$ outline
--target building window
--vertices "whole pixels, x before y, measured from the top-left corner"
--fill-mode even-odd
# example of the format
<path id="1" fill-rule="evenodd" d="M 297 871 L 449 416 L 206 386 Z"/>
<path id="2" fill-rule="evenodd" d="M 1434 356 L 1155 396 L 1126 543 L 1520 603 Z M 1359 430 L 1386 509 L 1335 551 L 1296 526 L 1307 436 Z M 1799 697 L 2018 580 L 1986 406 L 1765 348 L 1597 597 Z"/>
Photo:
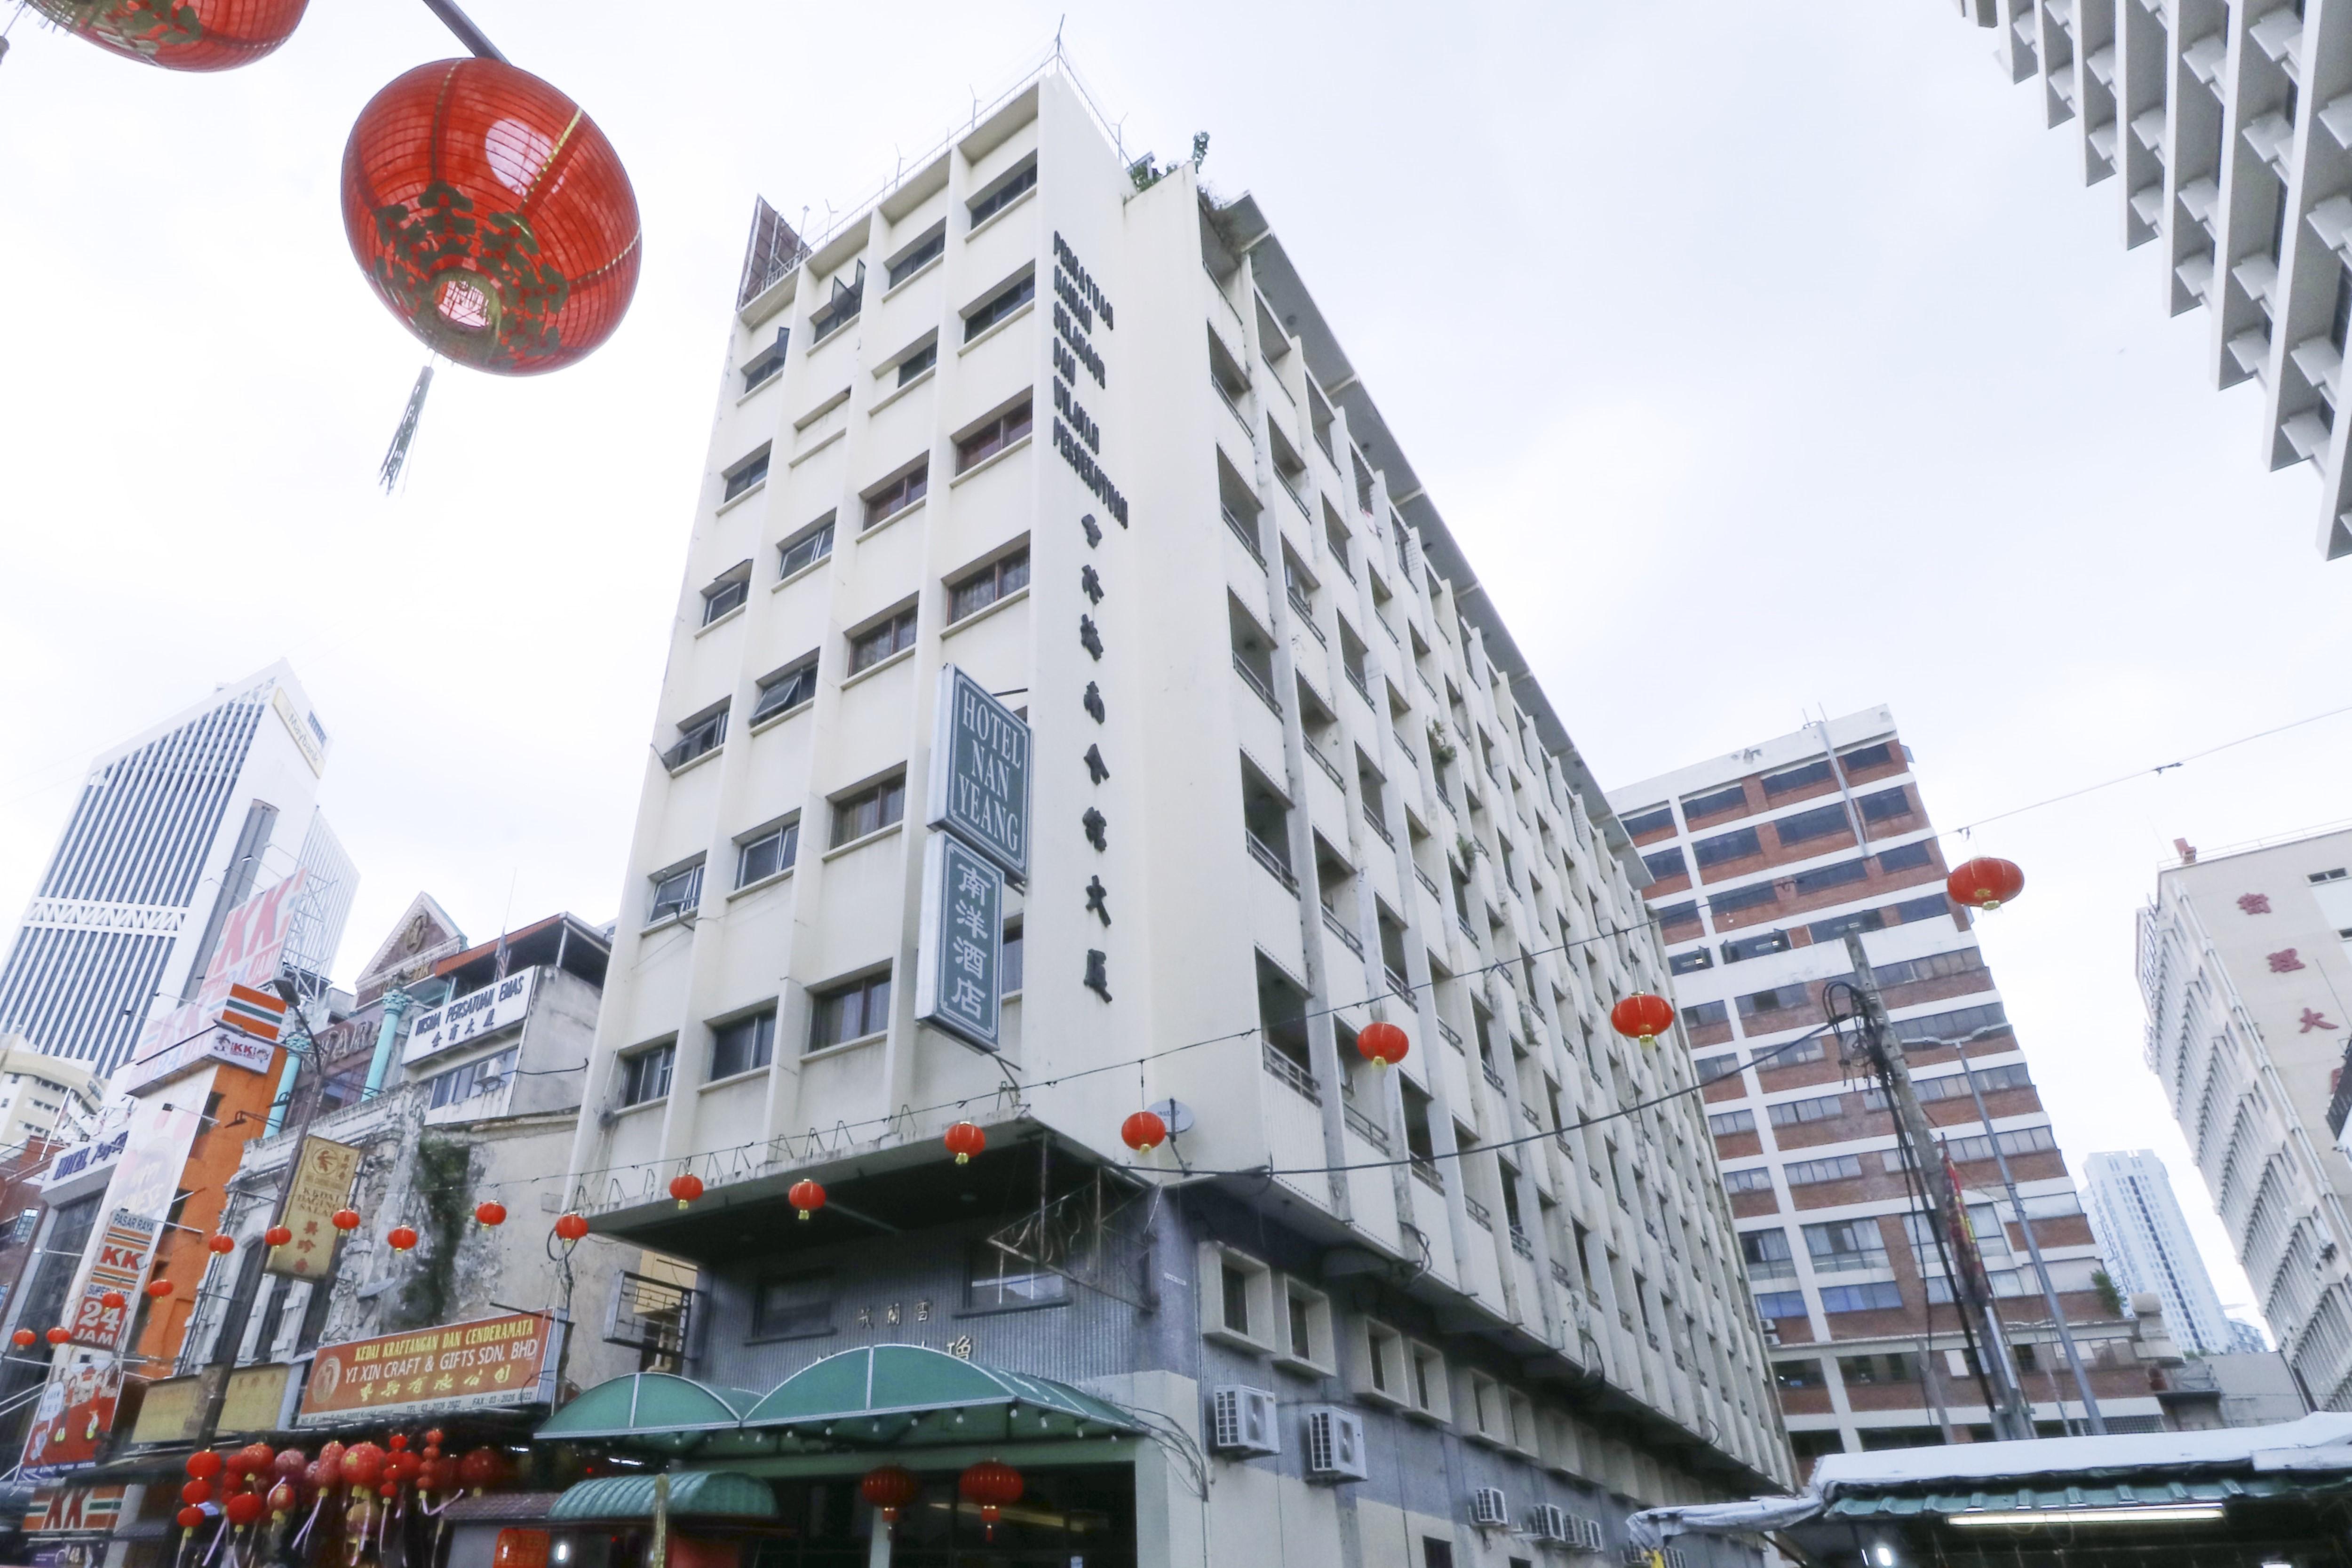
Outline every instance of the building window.
<path id="1" fill-rule="evenodd" d="M 1775 1227 L 1759 1231 L 1741 1233 L 1739 1238 L 1743 1258 L 1751 1279 L 1788 1279 L 1796 1277 L 1796 1268 L 1792 1250 L 1786 1230 Z"/>
<path id="2" fill-rule="evenodd" d="M 764 447 L 725 471 L 722 501 L 730 501 L 752 489 L 767 478 L 770 460 L 770 447 Z"/>
<path id="3" fill-rule="evenodd" d="M 1757 830 L 1752 827 L 1695 841 L 1691 847 L 1693 858 L 1698 867 L 1703 869 L 1761 853 L 1760 839 Z"/>
<path id="4" fill-rule="evenodd" d="M 1708 1116 L 1708 1123 L 1711 1134 L 1719 1137 L 1754 1131 L 1756 1125 L 1753 1111 L 1744 1109 Z"/>
<path id="5" fill-rule="evenodd" d="M 1819 1160 L 1790 1163 L 1783 1168 L 1783 1176 L 1790 1186 L 1815 1184 L 1839 1180 L 1858 1179 L 1862 1173 L 1859 1156 L 1853 1155 L 1840 1155 Z"/>
<path id="6" fill-rule="evenodd" d="M 1654 831 L 1671 830 L 1675 826 L 1675 817 L 1671 806 L 1661 805 L 1630 816 L 1621 817 L 1621 824 L 1629 837 L 1639 838 Z"/>
<path id="7" fill-rule="evenodd" d="M 1695 820 L 1746 808 L 1745 786 L 1734 784 L 1708 793 L 1685 797 L 1682 804 L 1685 820 Z"/>
<path id="8" fill-rule="evenodd" d="M 949 624 L 953 625 L 1029 585 L 1030 555 L 1026 547 L 979 569 L 950 586 Z"/>
<path id="9" fill-rule="evenodd" d="M 1252 1274 L 1229 1260 L 1221 1265 L 1222 1324 L 1227 1331 L 1249 1338 L 1252 1332 L 1249 1300 L 1252 1281 Z"/>
<path id="10" fill-rule="evenodd" d="M 887 289 L 896 289 L 944 253 L 946 234 L 944 222 L 935 226 L 910 248 L 886 265 Z"/>
<path id="11" fill-rule="evenodd" d="M 1670 956 L 1668 963 L 1669 973 L 1677 976 L 1711 967 L 1713 963 L 1712 956 L 1704 946 Z"/>
<path id="12" fill-rule="evenodd" d="M 1867 862 L 1860 858 L 1796 875 L 1791 880 L 1795 895 L 1801 898 L 1867 879 Z"/>
<path id="13" fill-rule="evenodd" d="M 646 923 L 649 924 L 693 911 L 698 907 L 704 863 L 698 858 L 693 864 L 677 869 L 655 875 L 652 879 L 653 891 Z"/>
<path id="14" fill-rule="evenodd" d="M 1643 864 L 1654 879 L 1662 881 L 1674 878 L 1687 876 L 1688 870 L 1683 850 L 1677 846 L 1643 856 Z"/>
<path id="15" fill-rule="evenodd" d="M 1906 900 L 1887 907 L 1900 922 L 1910 922 L 1946 916 L 1951 912 L 1944 896 L 1938 893 L 1924 898 Z"/>
<path id="16" fill-rule="evenodd" d="M 780 546 L 780 578 L 788 578 L 832 554 L 835 539 L 835 514 L 829 512 L 821 520 Z"/>
<path id="17" fill-rule="evenodd" d="M 1758 1292 L 1754 1299 L 1760 1318 L 1768 1320 L 1801 1319 L 1806 1316 L 1803 1293 L 1800 1291 Z"/>
<path id="18" fill-rule="evenodd" d="M 1769 1117 L 1774 1126 L 1787 1126 L 1836 1119 L 1844 1112 L 1843 1095 L 1830 1096 L 1778 1102 L 1769 1107 Z"/>
<path id="19" fill-rule="evenodd" d="M 747 600 L 751 569 L 748 562 L 737 567 L 705 589 L 702 595 L 705 602 L 701 625 L 708 626 L 743 605 Z"/>
<path id="20" fill-rule="evenodd" d="M 1034 279 L 1033 272 L 1024 276 L 966 314 L 964 318 L 964 342 L 969 342 L 1000 322 L 1011 317 L 1029 303 L 1034 298 Z"/>
<path id="21" fill-rule="evenodd" d="M 1728 1020 L 1728 1007 L 1725 1002 L 1718 1000 L 1694 1004 L 1683 1008 L 1681 1014 L 1684 1024 L 1690 1029 L 1700 1029 L 1715 1025 L 1726 1024 Z"/>
<path id="22" fill-rule="evenodd" d="M 1771 1363 L 1776 1384 L 1781 1388 L 1791 1389 L 1816 1388 L 1825 1386 L 1826 1378 L 1822 1363 L 1818 1358 L 1806 1358 L 1801 1360 L 1778 1361 Z"/>
<path id="23" fill-rule="evenodd" d="M 1024 397 L 1018 405 L 1000 414 L 958 441 L 957 472 L 962 473 L 1030 435 L 1032 427 L 1032 399 Z"/>
<path id="24" fill-rule="evenodd" d="M 897 384 L 904 388 L 935 367 L 937 361 L 936 337 L 903 356 L 898 363 L 897 373 Z"/>
<path id="25" fill-rule="evenodd" d="M 663 756 L 667 768 L 674 772 L 719 747 L 726 738 L 729 706 L 723 703 L 717 708 L 678 724 L 679 738 Z"/>
<path id="26" fill-rule="evenodd" d="M 865 263 L 861 258 L 856 264 L 853 280 L 845 283 L 837 274 L 830 279 L 831 289 L 827 301 L 811 313 L 810 321 L 814 342 L 820 342 L 860 314 L 866 272 Z"/>
<path id="27" fill-rule="evenodd" d="M 1769 1192 L 1773 1189 L 1770 1172 L 1766 1166 L 1738 1171 L 1727 1171 L 1723 1173 L 1723 1185 L 1727 1194 L 1753 1192 Z"/>
<path id="28" fill-rule="evenodd" d="M 1455 1568 L 1451 1543 L 1438 1538 L 1423 1537 L 1423 1568 Z"/>
<path id="29" fill-rule="evenodd" d="M 833 1276 L 829 1272 L 799 1275 L 761 1281 L 754 1294 L 752 1332 L 758 1338 L 775 1338 L 814 1335 L 832 1332 L 835 1293 Z"/>
<path id="30" fill-rule="evenodd" d="M 1712 895 L 1707 900 L 1708 910 L 1718 919 L 1745 910 L 1777 903 L 1778 894 L 1775 883 L 1767 881 Z"/>
<path id="31" fill-rule="evenodd" d="M 714 1031 L 709 1079 L 713 1081 L 769 1066 L 772 1058 L 776 1016 L 773 1008 L 718 1026 Z"/>
<path id="32" fill-rule="evenodd" d="M 792 667 L 760 682 L 751 718 L 753 726 L 798 708 L 814 700 L 818 666 L 817 656 L 811 654 Z"/>
<path id="33" fill-rule="evenodd" d="M 1857 803 L 1865 820 L 1872 822 L 1880 822 L 1909 815 L 1913 808 L 1906 791 L 1898 785 L 1894 788 L 1861 796 Z"/>
<path id="34" fill-rule="evenodd" d="M 620 1102 L 625 1108 L 664 1099 L 669 1091 L 675 1051 L 674 1043 L 666 1043 L 622 1057 L 618 1062 Z"/>
<path id="35" fill-rule="evenodd" d="M 1694 1063 L 1700 1085 L 1707 1085 L 1738 1073 L 1741 1065 L 1740 1058 L 1737 1050 L 1714 1057 L 1695 1059 Z"/>
<path id="36" fill-rule="evenodd" d="M 928 464 L 926 460 L 865 496 L 865 526 L 869 529 L 909 508 L 928 493 Z"/>
<path id="37" fill-rule="evenodd" d="M 969 204 L 971 226 L 976 227 L 1035 185 L 1037 182 L 1034 158 L 984 194 Z"/>
<path id="38" fill-rule="evenodd" d="M 1907 1384 L 1918 1381 L 1916 1358 L 1913 1352 L 1893 1352 L 1838 1357 L 1838 1367 L 1843 1382 L 1848 1385 L 1867 1384 Z"/>
<path id="39" fill-rule="evenodd" d="M 905 781 L 902 773 L 834 802 L 833 847 L 837 847 L 897 824 L 902 819 L 905 801 Z"/>
<path id="40" fill-rule="evenodd" d="M 1010 995 L 1022 990 L 1024 982 L 1024 926 L 1015 922 L 1006 930 L 1003 936 L 999 968 L 1001 995 Z"/>
<path id="41" fill-rule="evenodd" d="M 887 972 L 818 994 L 813 1010 L 811 1051 L 883 1033 L 887 1027 L 891 985 L 890 976 Z"/>
<path id="42" fill-rule="evenodd" d="M 1404 1364 L 1404 1342 L 1399 1333 L 1384 1325 L 1367 1320 L 1366 1324 L 1366 1384 L 1370 1392 L 1393 1399 L 1402 1398 L 1405 1387 Z"/>
<path id="43" fill-rule="evenodd" d="M 2317 885 L 2336 880 L 2345 879 L 2347 875 L 2347 868 L 2337 868 L 2307 874 L 2305 879 L 2309 884 Z"/>
<path id="44" fill-rule="evenodd" d="M 748 887 L 793 867 L 796 860 L 799 823 L 796 819 L 761 831 L 739 845 L 737 888 Z"/>
<path id="45" fill-rule="evenodd" d="M 911 605 L 881 623 L 852 636 L 850 646 L 850 674 L 854 676 L 914 646 L 917 624 L 917 610 Z"/>
<path id="46" fill-rule="evenodd" d="M 789 328 L 779 328 L 773 343 L 743 365 L 741 370 L 746 395 L 780 374 L 784 363 L 789 332 Z"/>
<path id="47" fill-rule="evenodd" d="M 1894 1282 L 1875 1282 L 1864 1284 L 1822 1287 L 1819 1291 L 1822 1311 L 1830 1314 L 1901 1309 L 1905 1304 L 1899 1289 Z"/>
<path id="48" fill-rule="evenodd" d="M 1928 866 L 1933 862 L 1929 841 L 1921 840 L 1914 843 L 1882 850 L 1877 857 L 1881 872 L 1889 872 Z"/>
<path id="49" fill-rule="evenodd" d="M 1809 787 L 1815 784 L 1829 781 L 1832 776 L 1832 763 L 1826 759 L 1822 759 L 1794 769 L 1762 779 L 1763 789 L 1768 798 Z"/>
<path id="50" fill-rule="evenodd" d="M 1441 1421 L 1450 1414 L 1450 1397 L 1445 1366 L 1441 1353 L 1433 1348 L 1415 1342 L 1412 1347 L 1412 1400 L 1414 1409 Z"/>
<path id="51" fill-rule="evenodd" d="M 1740 963 L 1756 957 L 1788 951 L 1791 944 L 1789 935 L 1783 931 L 1775 931 L 1753 936 L 1730 940 L 1721 944 L 1726 963 Z"/>
<path id="52" fill-rule="evenodd" d="M 1858 1271 L 1888 1268 L 1888 1257 L 1876 1219 L 1864 1217 L 1803 1226 L 1809 1257 L 1816 1274 Z"/>
<path id="53" fill-rule="evenodd" d="M 969 1252 L 966 1282 L 966 1306 L 972 1310 L 985 1311 L 1057 1304 L 1067 1300 L 1067 1280 L 1059 1273 L 1032 1263 L 992 1244 L 976 1243 Z"/>
<path id="54" fill-rule="evenodd" d="M 1773 825 L 1780 843 L 1785 847 L 1850 830 L 1850 826 L 1843 805 L 1840 804 L 1801 811 L 1776 820 Z"/>
<path id="55" fill-rule="evenodd" d="M 1882 742 L 1841 754 L 1839 762 L 1849 775 L 1856 772 L 1891 764 L 1894 760 L 1892 743 Z"/>
<path id="56" fill-rule="evenodd" d="M 471 1062 L 436 1076 L 430 1080 L 429 1109 L 438 1110 L 444 1106 L 494 1093 L 509 1084 L 519 1051 L 510 1049 L 492 1057 Z"/>

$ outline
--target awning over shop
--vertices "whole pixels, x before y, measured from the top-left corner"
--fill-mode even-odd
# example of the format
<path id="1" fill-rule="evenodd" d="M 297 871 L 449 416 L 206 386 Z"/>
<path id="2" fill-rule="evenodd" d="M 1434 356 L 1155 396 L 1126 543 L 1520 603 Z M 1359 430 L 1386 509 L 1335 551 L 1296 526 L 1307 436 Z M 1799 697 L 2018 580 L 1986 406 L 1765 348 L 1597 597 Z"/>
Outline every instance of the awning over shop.
<path id="1" fill-rule="evenodd" d="M 887 1345 L 848 1351 L 823 1359 L 785 1380 L 750 1409 L 741 1420 L 745 1429 L 781 1429 L 804 1438 L 824 1438 L 849 1445 L 914 1446 L 1092 1436 L 1140 1430 L 1132 1418 L 1116 1406 L 1060 1383 L 997 1370 L 919 1346 Z"/>
<path id="2" fill-rule="evenodd" d="M 676 1374 L 641 1372 L 609 1380 L 578 1395 L 537 1431 L 541 1440 L 595 1440 L 620 1443 L 667 1453 L 683 1453 L 713 1433 L 736 1431 L 760 1396 L 749 1391 L 715 1388 Z"/>
<path id="3" fill-rule="evenodd" d="M 766 1483 L 748 1476 L 728 1471 L 681 1471 L 669 1474 L 669 1514 L 683 1518 L 775 1519 L 779 1512 L 773 1493 Z M 651 1520 L 654 1514 L 656 1475 L 633 1475 L 601 1478 L 577 1483 L 560 1496 L 547 1516 L 551 1521 L 602 1521 Z"/>
<path id="4" fill-rule="evenodd" d="M 1839 1497 L 1825 1510 L 1830 1519 L 1896 1519 L 1940 1516 L 1963 1524 L 1971 1514 L 2036 1515 L 2103 1512 L 2121 1520 L 2158 1510 L 2180 1509 L 2209 1510 L 2242 1499 L 2269 1499 L 2312 1489 L 2295 1482 L 2266 1477 L 2222 1478 L 2208 1480 L 2181 1480 L 1956 1493 L 1932 1492 Z"/>

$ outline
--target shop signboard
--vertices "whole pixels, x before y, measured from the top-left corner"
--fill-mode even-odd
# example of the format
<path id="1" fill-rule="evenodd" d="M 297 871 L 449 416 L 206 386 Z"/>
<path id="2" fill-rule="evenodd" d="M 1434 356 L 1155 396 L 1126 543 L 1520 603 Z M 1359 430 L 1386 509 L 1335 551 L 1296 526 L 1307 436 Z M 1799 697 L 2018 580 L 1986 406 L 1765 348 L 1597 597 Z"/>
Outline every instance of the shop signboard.
<path id="1" fill-rule="evenodd" d="M 223 1369 L 211 1368 L 201 1373 L 155 1381 L 147 1384 L 130 1434 L 132 1447 L 190 1443 L 200 1430 L 207 1393 L 222 1374 Z"/>
<path id="2" fill-rule="evenodd" d="M 403 1064 L 412 1064 L 525 1022 L 532 1001 L 537 968 L 531 968 L 497 979 L 492 984 L 416 1016 L 402 1057 Z"/>
<path id="3" fill-rule="evenodd" d="M 306 872 L 299 869 L 239 905 L 223 922 L 211 966 L 194 998 L 149 1020 L 129 1063 L 114 1075 L 117 1092 L 137 1093 L 208 1059 L 258 1072 L 268 1071 L 277 1046 L 220 1025 L 233 985 L 263 990 L 277 977 Z"/>
<path id="4" fill-rule="evenodd" d="M 216 1068 L 207 1067 L 194 1078 L 173 1086 L 169 1091 L 138 1100 L 131 1110 L 125 1147 L 108 1185 L 100 1211 L 109 1218 L 95 1230 L 67 1300 L 65 1324 L 76 1343 L 120 1352 L 130 1324 L 129 1302 L 136 1300 L 152 1268 L 157 1240 L 180 1185 Z M 111 1291 L 126 1298 L 124 1308 L 106 1308 L 102 1300 Z"/>
<path id="5" fill-rule="evenodd" d="M 291 1240 L 267 1252 L 263 1267 L 272 1274 L 299 1279 L 323 1278 L 331 1267 L 338 1234 L 331 1226 L 331 1215 L 348 1203 L 363 1152 L 360 1148 L 317 1137 L 305 1137 L 290 1189 L 278 1223 L 291 1232 Z"/>
<path id="6" fill-rule="evenodd" d="M 1031 788 L 1031 733 L 1028 725 L 980 682 L 953 664 L 940 671 L 926 825 L 952 834 L 997 865 L 1017 884 L 1025 880 L 1028 869 Z"/>
<path id="7" fill-rule="evenodd" d="M 23 1458 L 23 1473 L 35 1479 L 53 1478 L 94 1464 L 112 1423 L 121 1387 L 122 1365 L 110 1353 L 99 1352 L 76 1355 L 69 1363 L 54 1370 L 35 1410 Z"/>
<path id="8" fill-rule="evenodd" d="M 561 1326 L 547 1314 L 518 1313 L 319 1348 L 294 1421 L 298 1427 L 310 1427 L 375 1419 L 381 1411 L 398 1421 L 479 1409 L 552 1404 L 554 1373 L 559 1357 Z"/>
<path id="9" fill-rule="evenodd" d="M 926 842 L 915 1017 L 987 1052 L 1001 1049 L 1003 872 L 959 839 L 946 833 L 932 833 Z"/>

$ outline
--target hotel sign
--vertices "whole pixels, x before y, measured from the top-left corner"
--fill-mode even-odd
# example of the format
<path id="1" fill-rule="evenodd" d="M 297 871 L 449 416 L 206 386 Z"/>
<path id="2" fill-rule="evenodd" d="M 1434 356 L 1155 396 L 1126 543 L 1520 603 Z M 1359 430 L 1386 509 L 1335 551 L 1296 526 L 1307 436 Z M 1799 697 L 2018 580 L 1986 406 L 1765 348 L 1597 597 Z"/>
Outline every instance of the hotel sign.
<path id="1" fill-rule="evenodd" d="M 949 833 L 934 833 L 927 840 L 916 996 L 916 1019 L 946 1031 L 980 1048 L 993 1052 L 1001 1047 L 1003 874 L 999 868 Z"/>
<path id="2" fill-rule="evenodd" d="M 1029 855 L 1031 732 L 1027 724 L 961 668 L 950 664 L 940 670 L 930 768 L 927 825 L 949 832 L 993 862 L 1016 882 L 1026 880 Z"/>

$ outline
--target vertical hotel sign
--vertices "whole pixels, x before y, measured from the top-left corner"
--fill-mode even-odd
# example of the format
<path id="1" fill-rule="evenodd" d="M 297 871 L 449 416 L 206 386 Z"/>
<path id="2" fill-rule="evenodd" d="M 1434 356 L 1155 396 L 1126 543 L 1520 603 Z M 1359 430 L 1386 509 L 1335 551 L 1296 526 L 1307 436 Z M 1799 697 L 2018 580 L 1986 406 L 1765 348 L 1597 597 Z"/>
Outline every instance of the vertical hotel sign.
<path id="1" fill-rule="evenodd" d="M 267 1252 L 264 1266 L 268 1272 L 289 1278 L 311 1279 L 323 1278 L 331 1263 L 337 1235 L 331 1226 L 332 1215 L 349 1200 L 362 1156 L 359 1148 L 316 1137 L 306 1136 L 279 1224 L 291 1232 L 291 1240 Z"/>
<path id="2" fill-rule="evenodd" d="M 960 668 L 950 664 L 940 671 L 926 824 L 934 829 L 926 846 L 915 1016 L 984 1051 L 1001 1048 L 1003 907 L 1006 877 L 1024 880 L 1028 874 L 1032 736 L 1027 724 Z"/>

